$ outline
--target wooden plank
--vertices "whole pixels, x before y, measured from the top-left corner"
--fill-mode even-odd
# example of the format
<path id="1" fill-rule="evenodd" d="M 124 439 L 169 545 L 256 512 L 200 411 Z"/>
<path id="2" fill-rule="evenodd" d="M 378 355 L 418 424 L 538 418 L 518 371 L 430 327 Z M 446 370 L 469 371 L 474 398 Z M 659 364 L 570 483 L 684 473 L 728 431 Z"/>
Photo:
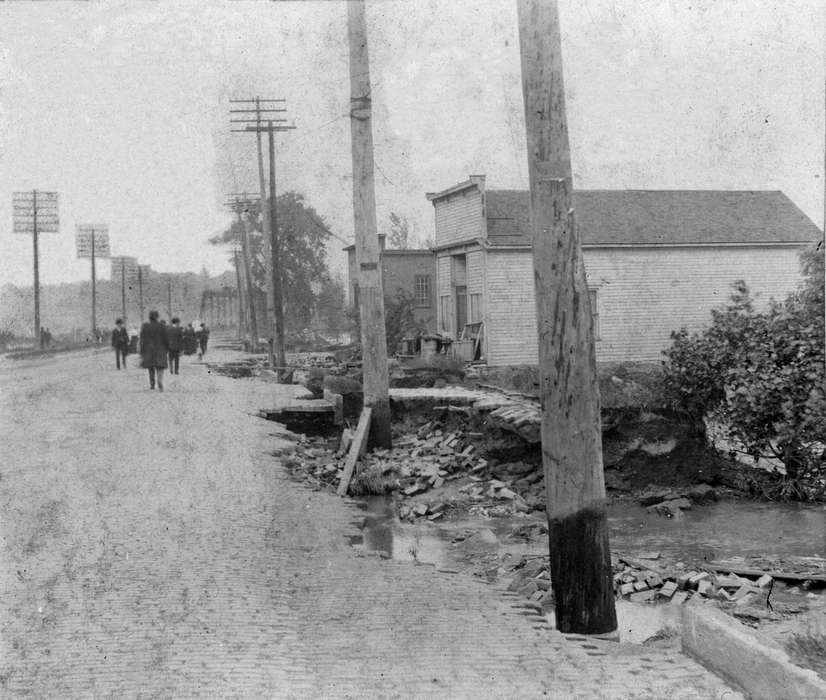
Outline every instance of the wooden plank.
<path id="1" fill-rule="evenodd" d="M 826 575 L 814 573 L 796 573 L 779 571 L 756 569 L 712 561 L 707 564 L 708 568 L 721 573 L 733 573 L 739 576 L 760 577 L 767 573 L 774 578 L 779 580 L 802 581 L 810 580 L 813 581 L 826 582 Z"/>
<path id="2" fill-rule="evenodd" d="M 372 408 L 367 407 L 363 409 L 358 425 L 349 450 L 341 480 L 337 490 L 338 496 L 343 496 L 347 493 L 356 463 L 366 448 L 372 413 Z"/>

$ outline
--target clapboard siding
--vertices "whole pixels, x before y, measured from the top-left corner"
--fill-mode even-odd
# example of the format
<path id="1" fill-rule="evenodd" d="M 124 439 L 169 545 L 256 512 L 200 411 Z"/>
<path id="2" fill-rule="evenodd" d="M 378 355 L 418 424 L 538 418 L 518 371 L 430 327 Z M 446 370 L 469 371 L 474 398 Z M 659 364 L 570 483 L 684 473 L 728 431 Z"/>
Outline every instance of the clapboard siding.
<path id="1" fill-rule="evenodd" d="M 481 251 L 467 253 L 467 282 L 468 294 L 480 293 L 483 292 L 484 278 L 483 266 L 484 264 L 484 253 Z"/>
<path id="2" fill-rule="evenodd" d="M 537 336 L 531 252 L 513 251 L 488 251 L 486 256 L 487 292 L 485 302 L 486 312 L 487 364 L 493 366 L 529 364 L 537 364 Z"/>
<path id="3" fill-rule="evenodd" d="M 758 309 L 765 308 L 771 298 L 781 299 L 796 288 L 800 280 L 798 256 L 801 249 L 795 246 L 753 247 L 718 247 L 585 249 L 584 256 L 589 288 L 597 288 L 600 338 L 596 343 L 597 359 L 601 361 L 657 361 L 670 343 L 670 333 L 683 326 L 697 331 L 709 322 L 711 310 L 725 304 L 731 293 L 731 284 L 739 279 L 745 280 L 752 292 Z M 488 252 L 488 365 L 532 364 L 537 362 L 537 348 L 531 252 L 492 252 Z"/>
<path id="4" fill-rule="evenodd" d="M 602 361 L 645 360 L 662 360 L 662 351 L 670 345 L 670 332 L 683 326 L 696 331 L 709 323 L 711 310 L 725 304 L 730 297 L 732 282 L 744 279 L 752 291 L 758 308 L 765 308 L 771 298 L 781 299 L 795 289 L 800 280 L 798 257 L 801 248 L 793 246 L 762 247 L 758 246 L 719 247 L 586 249 L 584 255 L 589 287 L 596 287 L 600 317 L 600 340 L 597 344 L 597 358 Z M 525 254 L 526 264 L 530 264 L 530 256 Z"/>
<path id="5" fill-rule="evenodd" d="M 437 258 L 437 276 L 438 280 L 437 285 L 437 327 L 440 331 L 443 329 L 448 330 L 452 329 L 452 301 L 448 306 L 447 318 L 444 318 L 445 314 L 445 309 L 441 299 L 446 295 L 450 295 L 452 300 L 451 269 L 451 258 L 447 256 Z"/>
<path id="6" fill-rule="evenodd" d="M 471 188 L 448 196 L 434 202 L 435 216 L 435 240 L 437 247 L 471 240 L 481 237 L 483 233 L 482 227 L 483 221 L 482 195 L 478 189 Z"/>

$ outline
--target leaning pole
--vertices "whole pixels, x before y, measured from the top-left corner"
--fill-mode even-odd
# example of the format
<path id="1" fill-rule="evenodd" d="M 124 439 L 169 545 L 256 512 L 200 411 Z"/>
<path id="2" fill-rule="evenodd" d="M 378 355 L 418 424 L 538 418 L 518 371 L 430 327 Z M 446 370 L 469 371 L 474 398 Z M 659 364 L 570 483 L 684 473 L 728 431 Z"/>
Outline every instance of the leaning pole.
<path id="1" fill-rule="evenodd" d="M 556 0 L 518 0 L 519 29 L 528 154 L 542 423 L 542 449 L 549 530 L 550 570 L 558 630 L 568 633 L 593 634 L 614 633 L 617 628 L 609 544 L 602 457 L 599 391 L 590 303 L 572 196 L 572 174 L 566 116 L 558 9 Z"/>

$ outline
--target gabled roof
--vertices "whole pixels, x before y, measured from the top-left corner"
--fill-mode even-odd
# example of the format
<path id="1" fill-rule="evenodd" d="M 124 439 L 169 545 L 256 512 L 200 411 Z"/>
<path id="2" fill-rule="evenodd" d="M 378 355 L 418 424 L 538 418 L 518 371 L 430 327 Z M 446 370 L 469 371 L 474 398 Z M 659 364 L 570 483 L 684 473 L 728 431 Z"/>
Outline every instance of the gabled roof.
<path id="1" fill-rule="evenodd" d="M 623 245 L 758 244 L 803 243 L 821 240 L 824 234 L 782 191 L 651 190 L 579 190 L 574 192 L 574 205 L 583 245 Z M 493 245 L 526 245 L 530 242 L 529 219 L 529 192 L 514 190 L 486 190 L 486 213 L 489 242 Z"/>

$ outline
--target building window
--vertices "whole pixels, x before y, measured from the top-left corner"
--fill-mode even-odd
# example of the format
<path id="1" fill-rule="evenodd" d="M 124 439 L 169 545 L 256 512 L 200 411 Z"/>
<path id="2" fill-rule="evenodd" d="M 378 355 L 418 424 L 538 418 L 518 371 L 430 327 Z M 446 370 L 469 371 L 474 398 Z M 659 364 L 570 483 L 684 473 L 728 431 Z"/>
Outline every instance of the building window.
<path id="1" fill-rule="evenodd" d="M 415 284 L 416 306 L 419 307 L 431 307 L 431 277 L 428 275 L 415 275 Z"/>
<path id="2" fill-rule="evenodd" d="M 589 289 L 589 298 L 593 324 L 593 335 L 595 341 L 600 340 L 600 331 L 599 310 L 597 289 Z"/>
<path id="3" fill-rule="evenodd" d="M 470 300 L 469 323 L 478 323 L 482 321 L 481 303 L 482 295 L 479 293 L 470 294 Z"/>

